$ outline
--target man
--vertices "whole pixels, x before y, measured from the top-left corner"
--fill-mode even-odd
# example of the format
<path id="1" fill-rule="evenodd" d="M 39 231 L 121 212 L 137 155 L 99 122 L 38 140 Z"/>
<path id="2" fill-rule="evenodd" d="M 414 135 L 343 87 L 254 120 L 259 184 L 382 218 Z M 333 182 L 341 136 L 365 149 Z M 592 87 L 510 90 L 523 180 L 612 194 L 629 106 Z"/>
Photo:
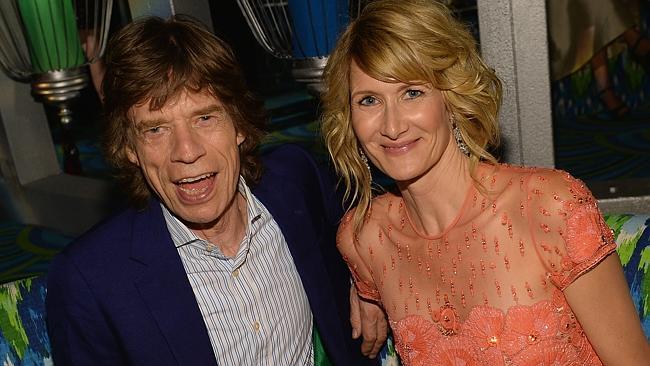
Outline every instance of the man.
<path id="1" fill-rule="evenodd" d="M 108 159 L 128 188 L 135 207 L 116 215 L 79 238 L 53 261 L 49 276 L 47 304 L 49 332 L 56 364 L 69 365 L 103 364 L 108 365 L 310 365 L 314 364 L 357 365 L 377 363 L 363 356 L 358 344 L 350 339 L 349 273 L 336 251 L 333 238 L 340 215 L 340 201 L 332 189 L 332 182 L 303 150 L 289 146 L 276 149 L 260 163 L 254 153 L 262 136 L 263 112 L 248 90 L 230 48 L 191 18 L 176 16 L 170 19 L 148 18 L 127 25 L 112 38 L 105 58 L 106 72 L 103 82 L 104 105 L 107 116 L 106 150 Z M 375 354 L 378 348 L 373 339 L 363 352 Z"/>

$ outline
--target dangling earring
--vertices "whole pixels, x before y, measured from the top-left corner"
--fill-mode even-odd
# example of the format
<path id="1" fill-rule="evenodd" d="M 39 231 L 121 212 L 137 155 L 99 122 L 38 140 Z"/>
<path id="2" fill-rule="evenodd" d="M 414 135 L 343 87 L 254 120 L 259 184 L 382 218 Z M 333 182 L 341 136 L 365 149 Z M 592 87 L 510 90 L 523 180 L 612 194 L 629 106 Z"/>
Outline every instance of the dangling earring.
<path id="1" fill-rule="evenodd" d="M 370 166 L 367 157 L 361 148 L 359 146 L 358 150 L 362 161 L 365 165 L 368 170 L 370 177 L 371 181 L 372 179 L 372 175 Z"/>
<path id="2" fill-rule="evenodd" d="M 452 116 L 452 126 L 453 134 L 459 149 L 464 155 L 469 156 L 470 156 L 470 152 L 469 148 L 466 143 L 465 143 L 461 134 L 460 130 L 457 125 L 454 118 Z"/>

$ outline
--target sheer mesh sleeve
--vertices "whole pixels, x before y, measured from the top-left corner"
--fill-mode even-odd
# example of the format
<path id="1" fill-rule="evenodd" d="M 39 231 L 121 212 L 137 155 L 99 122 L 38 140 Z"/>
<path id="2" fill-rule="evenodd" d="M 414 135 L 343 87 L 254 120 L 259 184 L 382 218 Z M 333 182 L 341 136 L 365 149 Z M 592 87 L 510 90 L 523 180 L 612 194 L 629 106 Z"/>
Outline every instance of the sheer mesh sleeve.
<path id="1" fill-rule="evenodd" d="M 597 202 L 584 183 L 565 172 L 554 170 L 539 170 L 530 177 L 528 189 L 529 215 L 530 225 L 537 251 L 547 271 L 547 275 L 555 285 L 562 290 L 584 273 L 588 271 L 616 249 L 612 232 L 605 222 L 597 206 Z"/>
<path id="2" fill-rule="evenodd" d="M 356 287 L 359 294 L 362 298 L 369 299 L 375 301 L 380 301 L 379 293 L 373 279 L 371 269 L 360 253 L 362 244 L 358 241 L 358 236 L 353 233 L 352 217 L 354 210 L 345 215 L 339 228 L 337 236 L 337 247 L 347 264 L 350 270 Z"/>

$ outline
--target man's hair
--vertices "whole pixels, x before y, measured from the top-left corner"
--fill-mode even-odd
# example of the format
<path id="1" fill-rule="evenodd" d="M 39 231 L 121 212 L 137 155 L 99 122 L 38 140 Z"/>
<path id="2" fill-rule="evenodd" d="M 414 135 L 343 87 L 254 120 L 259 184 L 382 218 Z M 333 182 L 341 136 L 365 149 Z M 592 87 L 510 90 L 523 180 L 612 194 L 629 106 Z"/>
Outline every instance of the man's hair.
<path id="1" fill-rule="evenodd" d="M 150 110 L 160 110 L 169 102 L 184 92 L 196 93 L 207 92 L 220 99 L 233 122 L 237 131 L 245 136 L 245 140 L 239 147 L 241 163 L 241 174 L 248 183 L 255 184 L 261 176 L 261 167 L 256 150 L 262 138 L 266 117 L 262 103 L 256 99 L 246 86 L 245 78 L 229 45 L 217 37 L 198 21 L 186 15 L 176 15 L 166 20 L 156 17 L 143 18 L 130 23 L 117 32 L 110 40 L 105 57 L 106 71 L 102 84 L 106 125 L 104 140 L 104 148 L 107 161 L 115 170 L 116 178 L 123 183 L 135 207 L 143 207 L 152 194 L 141 169 L 127 158 L 127 148 L 134 150 L 136 134 L 131 112 L 132 107 L 148 104 Z"/>
<path id="2" fill-rule="evenodd" d="M 453 117 L 469 150 L 473 168 L 480 159 L 493 163 L 497 160 L 487 151 L 498 144 L 498 128 L 497 117 L 501 99 L 501 84 L 492 69 L 487 66 L 479 56 L 474 38 L 465 25 L 456 19 L 445 5 L 433 0 L 377 0 L 369 3 L 341 36 L 327 63 L 324 73 L 325 92 L 322 97 L 324 107 L 322 129 L 326 144 L 337 170 L 346 186 L 346 198 L 351 198 L 350 202 L 357 205 L 353 221 L 355 229 L 359 228 L 362 219 L 368 211 L 372 195 L 370 174 L 359 153 L 359 144 L 352 128 L 350 98 L 350 71 L 353 60 L 363 72 L 376 79 L 386 82 L 420 83 L 427 84 L 441 91 L 445 105 Z"/>

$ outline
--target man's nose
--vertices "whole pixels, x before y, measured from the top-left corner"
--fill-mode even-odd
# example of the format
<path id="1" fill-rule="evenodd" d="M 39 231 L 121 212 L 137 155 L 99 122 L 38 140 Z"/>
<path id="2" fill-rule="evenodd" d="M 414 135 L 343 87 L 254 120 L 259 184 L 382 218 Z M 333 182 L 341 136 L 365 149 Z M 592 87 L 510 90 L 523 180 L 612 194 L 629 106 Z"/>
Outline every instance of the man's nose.
<path id="1" fill-rule="evenodd" d="M 175 129 L 173 133 L 173 137 L 171 157 L 172 161 L 186 163 L 193 163 L 206 153 L 203 141 L 196 131 L 192 130 L 192 128 L 183 126 L 183 127 Z"/>

